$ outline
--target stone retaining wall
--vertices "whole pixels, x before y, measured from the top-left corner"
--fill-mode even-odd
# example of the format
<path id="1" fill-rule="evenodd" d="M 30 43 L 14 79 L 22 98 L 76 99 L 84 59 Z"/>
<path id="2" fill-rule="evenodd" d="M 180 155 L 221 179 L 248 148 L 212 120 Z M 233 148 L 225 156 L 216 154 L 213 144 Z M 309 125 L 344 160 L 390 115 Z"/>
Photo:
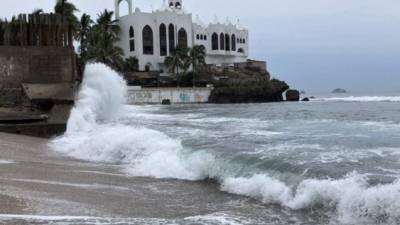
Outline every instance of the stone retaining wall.
<path id="1" fill-rule="evenodd" d="M 22 83 L 43 84 L 66 83 L 74 83 L 76 74 L 75 67 L 75 58 L 73 49 L 68 47 L 32 47 L 10 46 L 0 46 L 0 106 L 9 105 L 11 104 L 17 106 L 22 104 Z"/>

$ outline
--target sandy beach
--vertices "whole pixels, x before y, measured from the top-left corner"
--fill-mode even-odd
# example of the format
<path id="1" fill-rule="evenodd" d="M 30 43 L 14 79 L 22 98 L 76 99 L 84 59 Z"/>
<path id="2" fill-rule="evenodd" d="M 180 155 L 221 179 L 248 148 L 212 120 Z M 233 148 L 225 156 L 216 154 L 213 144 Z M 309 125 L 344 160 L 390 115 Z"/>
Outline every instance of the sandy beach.
<path id="1" fill-rule="evenodd" d="M 256 201 L 249 199 L 224 193 L 218 190 L 216 185 L 211 185 L 207 182 L 192 182 L 129 177 L 122 172 L 122 166 L 85 162 L 69 158 L 52 151 L 47 146 L 48 140 L 36 138 L 0 133 L 0 224 L 125 224 L 195 224 L 202 221 L 208 224 L 219 223 L 221 219 L 234 222 L 236 217 L 225 218 L 227 214 L 235 214 L 238 221 L 244 219 L 234 212 L 245 215 L 257 215 L 262 218 L 268 210 Z M 280 219 L 272 217 L 268 220 L 254 216 L 251 223 L 260 224 L 272 224 Z"/>

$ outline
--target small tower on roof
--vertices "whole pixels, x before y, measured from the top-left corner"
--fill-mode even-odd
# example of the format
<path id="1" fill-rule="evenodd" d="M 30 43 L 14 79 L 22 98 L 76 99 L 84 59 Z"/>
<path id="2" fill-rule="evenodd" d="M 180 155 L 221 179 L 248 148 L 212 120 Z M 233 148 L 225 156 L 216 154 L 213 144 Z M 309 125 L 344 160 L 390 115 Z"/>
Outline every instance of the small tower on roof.
<path id="1" fill-rule="evenodd" d="M 182 0 L 169 0 L 168 5 L 170 9 L 181 11 L 183 9 L 183 5 Z"/>
<path id="2" fill-rule="evenodd" d="M 132 0 L 114 0 L 115 2 L 115 15 L 116 19 L 119 19 L 120 17 L 120 4 L 124 1 L 126 1 L 128 5 L 128 14 L 132 14 L 133 5 Z"/>

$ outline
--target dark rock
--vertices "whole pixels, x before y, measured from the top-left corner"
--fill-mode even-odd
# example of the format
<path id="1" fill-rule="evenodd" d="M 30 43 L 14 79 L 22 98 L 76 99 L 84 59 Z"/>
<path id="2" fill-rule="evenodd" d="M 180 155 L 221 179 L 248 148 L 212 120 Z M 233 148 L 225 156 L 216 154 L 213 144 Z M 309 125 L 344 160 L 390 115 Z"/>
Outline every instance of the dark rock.
<path id="1" fill-rule="evenodd" d="M 162 101 L 162 105 L 171 105 L 171 103 L 170 99 L 163 99 Z"/>
<path id="2" fill-rule="evenodd" d="M 338 88 L 336 89 L 335 89 L 331 92 L 337 94 L 343 94 L 348 92 L 344 89 Z"/>
<path id="3" fill-rule="evenodd" d="M 238 103 L 256 103 L 275 102 L 279 102 L 283 101 L 283 93 L 290 87 L 283 81 L 274 79 L 272 80 L 264 80 L 264 81 L 228 83 L 228 82 L 216 84 L 210 96 L 209 101 L 211 103 L 221 104 Z"/>
<path id="4" fill-rule="evenodd" d="M 299 101 L 300 99 L 300 92 L 298 90 L 290 89 L 286 92 L 286 101 Z"/>
<path id="5" fill-rule="evenodd" d="M 306 102 L 310 101 L 310 99 L 306 97 L 307 98 L 303 98 L 302 101 Z"/>
<path id="6" fill-rule="evenodd" d="M 310 99 L 316 99 L 316 97 L 315 96 L 311 96 Z"/>

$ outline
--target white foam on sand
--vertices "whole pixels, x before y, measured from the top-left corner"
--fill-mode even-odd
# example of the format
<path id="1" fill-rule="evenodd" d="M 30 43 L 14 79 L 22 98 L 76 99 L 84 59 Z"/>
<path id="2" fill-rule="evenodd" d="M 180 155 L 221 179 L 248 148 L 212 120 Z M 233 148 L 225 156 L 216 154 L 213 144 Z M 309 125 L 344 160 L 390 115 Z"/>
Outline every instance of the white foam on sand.
<path id="1" fill-rule="evenodd" d="M 202 224 L 221 225 L 249 225 L 254 224 L 253 222 L 246 218 L 233 216 L 222 213 L 216 213 L 212 214 L 197 216 L 187 217 L 183 220 L 190 222 Z"/>
<path id="2" fill-rule="evenodd" d="M 34 224 L 38 223 L 43 224 L 69 224 L 96 225 L 96 224 L 100 225 L 111 224 L 115 225 L 120 224 L 153 224 L 174 225 L 167 220 L 163 219 L 151 218 L 122 218 L 100 217 L 73 216 L 54 216 L 32 215 L 22 215 L 4 214 L 0 214 L 0 221 L 9 223 L 14 224 L 21 223 L 21 220 L 25 222 L 34 223 Z"/>
<path id="3" fill-rule="evenodd" d="M 3 164 L 12 164 L 16 162 L 9 160 L 8 160 L 0 159 L 0 165 Z"/>

